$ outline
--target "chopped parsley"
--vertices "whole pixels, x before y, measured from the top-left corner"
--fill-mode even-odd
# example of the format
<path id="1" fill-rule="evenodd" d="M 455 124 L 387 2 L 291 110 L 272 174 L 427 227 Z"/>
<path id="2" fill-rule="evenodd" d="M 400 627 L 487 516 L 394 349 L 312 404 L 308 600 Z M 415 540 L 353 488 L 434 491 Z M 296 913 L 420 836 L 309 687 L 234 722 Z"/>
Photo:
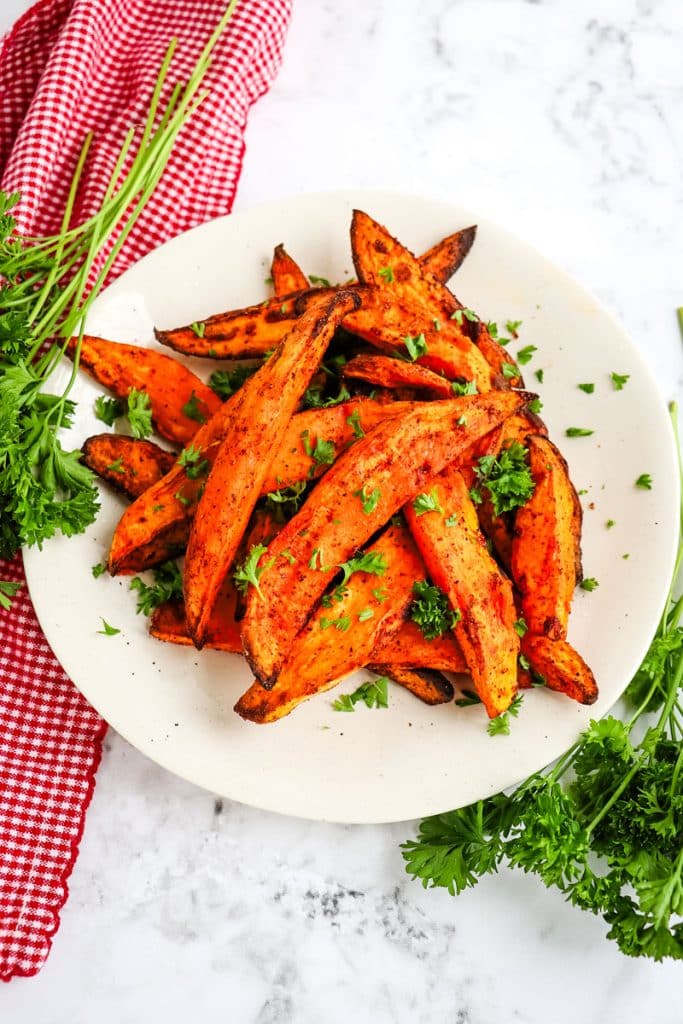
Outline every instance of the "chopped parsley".
<path id="1" fill-rule="evenodd" d="M 523 321 L 521 320 L 506 320 L 506 328 L 513 338 L 517 338 L 519 329 L 522 325 Z"/>
<path id="2" fill-rule="evenodd" d="M 227 371 L 221 370 L 214 371 L 209 378 L 209 385 L 214 392 L 221 398 L 225 400 L 232 396 L 245 382 L 248 379 L 260 369 L 262 365 L 239 365 L 232 370 Z"/>
<path id="3" fill-rule="evenodd" d="M 460 698 L 456 699 L 454 703 L 459 707 L 467 707 L 481 704 L 482 702 L 479 696 L 474 691 L 467 689 L 463 689 L 461 692 L 462 696 Z"/>
<path id="4" fill-rule="evenodd" d="M 300 506 L 304 499 L 304 495 L 307 485 L 305 481 L 300 481 L 287 488 L 280 489 L 267 494 L 266 503 L 266 508 L 274 514 L 276 521 L 281 523 L 294 516 L 298 511 Z"/>
<path id="5" fill-rule="evenodd" d="M 528 449 L 515 440 L 506 448 L 502 449 L 497 457 L 492 455 L 484 456 L 478 459 L 475 469 L 476 483 L 470 490 L 470 497 L 475 504 L 482 504 L 482 490 L 487 490 L 496 516 L 511 511 L 525 504 L 534 493 L 535 485 L 527 460 Z"/>
<path id="6" fill-rule="evenodd" d="M 517 351 L 516 358 L 519 365 L 525 365 L 529 363 L 537 350 L 537 346 L 530 344 Z"/>
<path id="7" fill-rule="evenodd" d="M 325 287 L 331 287 L 331 282 L 327 278 L 309 273 L 308 277 L 310 284 L 317 285 Z"/>
<path id="8" fill-rule="evenodd" d="M 190 326 L 191 331 L 199 338 L 203 338 L 205 334 L 205 329 L 206 325 L 202 322 L 193 322 Z"/>
<path id="9" fill-rule="evenodd" d="M 585 383 L 579 383 L 577 386 L 578 388 L 587 394 L 593 394 L 595 390 L 595 384 L 590 382 Z"/>
<path id="10" fill-rule="evenodd" d="M 184 415 L 196 422 L 202 424 L 206 422 L 206 418 L 201 411 L 199 404 L 199 401 L 193 389 L 190 398 L 183 406 L 181 410 Z"/>
<path id="11" fill-rule="evenodd" d="M 304 393 L 303 401 L 306 408 L 328 408 L 343 403 L 351 398 L 350 393 L 342 381 L 340 383 L 339 389 L 336 395 L 329 396 L 325 397 L 325 388 L 320 385 L 311 385 Z"/>
<path id="12" fill-rule="evenodd" d="M 458 522 L 457 514 L 453 513 L 445 519 L 445 527 L 451 528 L 457 526 Z"/>
<path id="13" fill-rule="evenodd" d="M 608 519 L 605 524 L 606 528 L 609 529 L 615 526 L 616 524 L 615 520 L 611 519 Z"/>
<path id="14" fill-rule="evenodd" d="M 387 267 L 380 269 L 378 273 L 385 283 L 394 283 L 394 275 L 392 267 L 388 266 Z"/>
<path id="15" fill-rule="evenodd" d="M 429 493 L 421 493 L 416 496 L 412 503 L 413 508 L 417 517 L 419 517 L 429 512 L 434 512 L 443 513 L 444 509 L 440 506 L 435 487 Z"/>
<path id="16" fill-rule="evenodd" d="M 91 567 L 92 576 L 96 579 L 99 578 L 102 574 L 106 572 L 106 568 L 107 568 L 105 563 L 99 563 Z"/>
<path id="17" fill-rule="evenodd" d="M 535 372 L 535 376 L 539 383 L 543 383 L 544 379 L 544 371 L 541 367 L 541 369 L 537 369 Z"/>
<path id="18" fill-rule="evenodd" d="M 109 426 L 113 426 L 116 420 L 125 413 L 125 408 L 122 402 L 116 398 L 111 398 L 100 395 L 95 399 L 94 410 L 96 418 L 103 422 Z"/>
<path id="19" fill-rule="evenodd" d="M 451 383 L 451 389 L 456 396 L 474 395 L 478 393 L 477 385 L 474 380 L 467 380 L 463 378 L 459 378 Z"/>
<path id="20" fill-rule="evenodd" d="M 508 710 L 497 716 L 489 721 L 487 729 L 488 734 L 492 736 L 499 735 L 509 735 L 510 731 L 510 716 L 517 717 L 520 709 L 523 698 L 522 694 L 518 694 L 513 700 Z"/>
<path id="21" fill-rule="evenodd" d="M 182 599 L 183 590 L 182 575 L 180 569 L 175 561 L 170 560 L 157 567 L 153 572 L 154 578 L 153 586 L 146 584 L 142 578 L 138 576 L 130 580 L 129 589 L 137 591 L 138 596 L 136 612 L 149 616 L 155 608 L 167 601 Z"/>
<path id="22" fill-rule="evenodd" d="M 460 612 L 451 608 L 447 595 L 438 587 L 424 580 L 413 583 L 413 593 L 414 597 L 410 609 L 410 618 L 416 623 L 427 640 L 436 639 L 454 627 L 461 617 Z"/>
<path id="23" fill-rule="evenodd" d="M 335 456 L 335 446 L 333 441 L 317 438 L 314 446 L 311 445 L 308 430 L 304 430 L 300 435 L 305 453 L 318 465 L 330 465 L 334 462 Z"/>
<path id="24" fill-rule="evenodd" d="M 455 311 L 451 314 L 450 319 L 455 320 L 458 324 L 462 324 L 463 320 L 463 316 L 468 322 L 479 322 L 479 317 L 474 311 L 468 308 L 463 308 Z"/>
<path id="25" fill-rule="evenodd" d="M 630 378 L 630 374 L 622 375 L 615 372 L 612 372 L 610 376 L 614 389 L 618 391 L 622 390 Z"/>
<path id="26" fill-rule="evenodd" d="M 127 404 L 127 415 L 133 436 L 139 440 L 149 436 L 153 432 L 151 403 L 148 395 L 144 392 L 134 388 L 128 393 Z"/>
<path id="27" fill-rule="evenodd" d="M 585 591 L 590 592 L 594 591 L 599 585 L 598 580 L 593 577 L 589 577 L 582 580 L 580 584 L 580 588 Z"/>
<path id="28" fill-rule="evenodd" d="M 117 628 L 110 625 L 105 619 L 101 617 L 101 621 L 103 626 L 104 627 L 96 632 L 101 635 L 112 636 L 119 634 L 121 631 Z"/>
<path id="29" fill-rule="evenodd" d="M 514 622 L 513 627 L 515 631 L 520 638 L 524 637 L 528 630 L 528 627 L 523 617 L 521 617 L 516 621 Z"/>
<path id="30" fill-rule="evenodd" d="M 363 513 L 368 516 L 374 511 L 381 497 L 381 492 L 379 488 L 374 488 L 368 495 L 364 485 L 360 490 L 353 492 L 354 496 L 360 497 Z"/>
<path id="31" fill-rule="evenodd" d="M 359 439 L 364 438 L 365 433 L 360 423 L 360 413 L 357 407 L 352 414 L 348 417 L 346 421 L 349 426 L 351 426 L 353 432 L 354 438 Z"/>
<path id="32" fill-rule="evenodd" d="M 123 463 L 122 457 L 119 457 L 110 464 L 106 466 L 106 470 L 107 470 L 123 474 L 125 473 L 125 469 Z"/>
<path id="33" fill-rule="evenodd" d="M 372 595 L 379 603 L 383 603 L 384 601 L 388 599 L 388 594 L 385 588 L 377 588 L 372 590 Z"/>
<path id="34" fill-rule="evenodd" d="M 413 336 L 407 335 L 402 338 L 405 345 L 406 352 L 397 349 L 396 354 L 407 361 L 415 362 L 419 358 L 427 353 L 428 349 L 427 342 L 423 333 Z"/>
<path id="35" fill-rule="evenodd" d="M 366 707 L 379 709 L 388 707 L 388 677 L 379 677 L 374 680 L 361 684 L 352 694 L 343 694 L 332 703 L 333 710 L 343 712 L 354 712 L 356 703 L 364 703 Z"/>
<path id="36" fill-rule="evenodd" d="M 358 572 L 364 572 L 375 575 L 383 575 L 388 567 L 385 556 L 381 553 L 375 552 L 369 552 L 356 556 L 338 566 L 342 570 L 343 578 L 339 588 L 344 588 L 353 573 Z"/>
<path id="37" fill-rule="evenodd" d="M 260 586 L 260 578 L 267 569 L 271 568 L 275 561 L 274 557 L 270 559 L 263 565 L 259 567 L 258 563 L 263 554 L 267 551 L 267 547 L 263 545 L 253 545 L 242 566 L 238 567 L 234 573 L 233 578 L 238 589 L 241 593 L 246 594 L 249 585 L 253 586 L 263 600 L 263 596 Z"/>
<path id="38" fill-rule="evenodd" d="M 182 451 L 177 464 L 185 469 L 186 475 L 189 479 L 195 480 L 207 472 L 210 462 L 206 459 L 201 459 L 201 450 L 190 444 L 187 448 Z"/>
<path id="39" fill-rule="evenodd" d="M 369 607 L 361 610 L 358 614 L 358 621 L 361 622 L 368 621 L 374 617 L 374 611 Z"/>
<path id="40" fill-rule="evenodd" d="M 543 403 L 540 398 L 536 397 L 529 402 L 527 407 L 529 411 L 538 416 L 541 412 L 543 407 Z"/>
<path id="41" fill-rule="evenodd" d="M 636 487 L 643 489 L 652 490 L 652 480 L 651 475 L 647 473 L 643 473 L 636 479 L 635 484 Z"/>
<path id="42" fill-rule="evenodd" d="M 570 438 L 579 437 L 591 436 L 595 431 L 591 429 L 582 428 L 578 427 L 570 427 L 565 430 L 565 435 Z"/>
<path id="43" fill-rule="evenodd" d="M 507 379 L 511 379 L 516 378 L 519 374 L 517 367 L 511 363 L 504 363 L 501 368 L 503 376 Z"/>

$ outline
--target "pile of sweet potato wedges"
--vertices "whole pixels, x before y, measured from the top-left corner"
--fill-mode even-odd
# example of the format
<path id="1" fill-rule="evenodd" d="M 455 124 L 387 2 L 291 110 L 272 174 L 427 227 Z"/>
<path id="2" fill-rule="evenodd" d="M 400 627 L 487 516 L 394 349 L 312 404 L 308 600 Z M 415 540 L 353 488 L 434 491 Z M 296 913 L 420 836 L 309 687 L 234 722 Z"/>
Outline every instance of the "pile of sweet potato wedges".
<path id="1" fill-rule="evenodd" d="M 313 287 L 281 245 L 274 250 L 272 299 L 169 331 L 157 331 L 157 340 L 180 353 L 214 360 L 259 359 L 261 364 L 225 402 L 179 360 L 158 351 L 85 336 L 79 365 L 121 399 L 134 387 L 148 393 L 155 431 L 183 453 L 169 452 L 150 442 L 108 433 L 90 438 L 82 448 L 86 464 L 132 499 L 114 532 L 107 565 L 112 574 L 139 572 L 184 553 L 183 599 L 156 608 L 150 630 L 160 640 L 243 653 L 256 677 L 235 708 L 247 720 L 270 723 L 362 666 L 388 676 L 431 704 L 453 700 L 453 686 L 446 673 L 466 673 L 491 718 L 507 711 L 518 690 L 536 681 L 586 704 L 597 699 L 594 675 L 566 639 L 571 599 L 580 574 L 581 509 L 564 460 L 535 412 L 514 360 L 488 327 L 445 286 L 474 242 L 475 229 L 458 231 L 418 258 L 367 214 L 354 211 L 350 241 L 358 281 Z M 515 444 L 532 482 L 523 503 L 498 511 L 480 470 Z M 441 591 L 449 610 L 449 627 L 428 637 L 411 614 L 417 585 L 425 581 Z"/>

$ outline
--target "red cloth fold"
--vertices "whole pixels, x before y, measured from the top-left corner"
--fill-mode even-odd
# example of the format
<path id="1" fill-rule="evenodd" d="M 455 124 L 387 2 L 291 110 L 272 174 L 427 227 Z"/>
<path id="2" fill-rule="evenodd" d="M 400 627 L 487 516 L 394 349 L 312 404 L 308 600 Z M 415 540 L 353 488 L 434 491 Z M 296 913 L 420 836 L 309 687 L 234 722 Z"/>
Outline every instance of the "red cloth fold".
<path id="1" fill-rule="evenodd" d="M 186 79 L 226 6 L 226 0 L 39 0 L 0 42 L 0 188 L 23 193 L 17 220 L 23 233 L 43 234 L 58 230 L 76 159 L 87 131 L 95 131 L 75 214 L 79 221 L 96 211 L 125 135 L 132 125 L 143 124 L 158 70 L 172 35 L 179 38 L 169 82 Z M 24 586 L 8 612 L 0 610 L 0 979 L 35 974 L 45 962 L 67 893 L 67 880 L 74 863 L 107 727 L 67 678 L 45 640 Z M 181 133 L 158 187 L 114 264 L 112 278 L 151 249 L 180 232 L 231 209 L 244 151 L 244 131 L 249 107 L 268 87 L 280 63 L 292 0 L 241 0 L 216 48 L 205 83 L 211 93 Z M 21 559 L 0 562 L 0 578 L 24 581 Z"/>

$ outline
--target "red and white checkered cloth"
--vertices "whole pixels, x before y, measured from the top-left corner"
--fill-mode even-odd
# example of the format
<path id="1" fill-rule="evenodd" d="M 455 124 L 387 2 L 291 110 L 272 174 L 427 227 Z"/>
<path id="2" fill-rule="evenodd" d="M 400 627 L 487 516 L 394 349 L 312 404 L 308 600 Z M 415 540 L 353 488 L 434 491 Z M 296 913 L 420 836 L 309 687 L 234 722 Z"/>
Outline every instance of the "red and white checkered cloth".
<path id="1" fill-rule="evenodd" d="M 161 61 L 172 35 L 179 41 L 169 80 L 186 80 L 228 0 L 40 0 L 0 42 L 0 188 L 23 193 L 18 219 L 21 231 L 41 235 L 58 229 L 74 166 L 86 132 L 96 132 L 76 212 L 80 221 L 96 210 L 128 128 L 143 122 Z M 24 586 L 9 612 L 0 611 L 0 979 L 35 974 L 45 962 L 67 893 L 67 880 L 75 860 L 106 726 L 64 674 L 42 634 Z M 268 88 L 280 62 L 292 0 L 240 0 L 216 49 L 206 82 L 211 94 L 182 132 L 159 185 L 113 267 L 112 278 L 152 248 L 180 232 L 230 210 L 241 168 L 248 107 Z M 20 558 L 0 564 L 0 577 L 24 582 Z"/>

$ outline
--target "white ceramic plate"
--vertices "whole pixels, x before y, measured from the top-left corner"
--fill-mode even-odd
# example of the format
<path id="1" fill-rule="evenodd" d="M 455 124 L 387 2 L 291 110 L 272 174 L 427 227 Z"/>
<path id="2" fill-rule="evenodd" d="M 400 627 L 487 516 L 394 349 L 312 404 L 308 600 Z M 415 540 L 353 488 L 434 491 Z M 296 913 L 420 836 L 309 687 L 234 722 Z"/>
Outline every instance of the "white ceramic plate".
<path id="1" fill-rule="evenodd" d="M 160 765 L 208 789 L 258 807 L 320 820 L 369 823 L 404 820 L 460 806 L 504 788 L 551 761 L 571 744 L 590 718 L 605 713 L 617 699 L 644 654 L 661 612 L 672 569 L 677 531 L 678 483 L 673 439 L 667 412 L 649 370 L 620 327 L 591 296 L 529 246 L 468 210 L 414 197 L 361 191 L 314 196 L 270 204 L 203 225 L 156 250 L 117 280 L 94 304 L 88 331 L 125 342 L 152 344 L 152 326 L 170 327 L 267 297 L 266 278 L 273 246 L 282 240 L 306 270 L 339 281 L 352 272 L 347 231 L 353 206 L 367 210 L 416 252 L 446 234 L 474 222 L 480 225 L 475 246 L 453 281 L 458 296 L 487 320 L 522 319 L 521 339 L 510 350 L 533 343 L 538 350 L 525 370 L 527 385 L 535 384 L 534 370 L 544 368 L 545 382 L 538 386 L 550 432 L 561 444 L 586 511 L 583 544 L 585 573 L 601 583 L 592 594 L 577 590 L 569 637 L 593 668 L 601 689 L 600 703 L 587 710 L 556 694 L 535 690 L 525 696 L 523 710 L 507 737 L 489 737 L 482 708 L 427 707 L 397 687 L 391 688 L 389 709 L 336 713 L 330 705 L 337 692 L 351 692 L 367 673 L 357 674 L 274 725 L 245 724 L 231 708 L 252 677 L 238 656 L 176 648 L 151 640 L 126 579 L 92 578 L 91 566 L 103 559 L 123 503 L 103 487 L 99 519 L 84 535 L 25 552 L 26 571 L 37 614 L 54 651 L 77 687 L 115 729 Z M 104 426 L 91 414 L 98 388 L 83 376 L 73 391 L 80 405 L 70 441 L 77 445 Z M 592 437 L 566 440 L 563 435 L 569 425 L 594 429 Z M 631 375 L 623 391 L 612 389 L 610 371 Z M 634 488 L 634 480 L 645 471 L 653 477 L 652 491 Z M 102 617 L 122 631 L 115 637 L 98 636 Z M 596 382 L 593 396 L 576 389 L 584 381 Z M 215 367 L 200 365 L 204 377 Z"/>

